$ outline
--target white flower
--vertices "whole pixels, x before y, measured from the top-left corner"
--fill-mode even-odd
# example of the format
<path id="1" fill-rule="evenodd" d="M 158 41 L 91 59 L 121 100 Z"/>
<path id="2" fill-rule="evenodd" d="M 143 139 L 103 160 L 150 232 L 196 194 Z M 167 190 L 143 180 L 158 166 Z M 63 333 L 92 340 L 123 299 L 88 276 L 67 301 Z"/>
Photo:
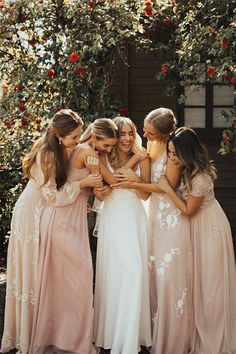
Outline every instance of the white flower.
<path id="1" fill-rule="evenodd" d="M 164 262 L 167 262 L 168 263 L 172 261 L 172 255 L 170 253 L 166 253 L 168 254 L 165 254 L 164 258 Z"/>
<path id="2" fill-rule="evenodd" d="M 165 270 L 164 267 L 159 267 L 161 268 L 158 268 L 157 272 L 160 279 L 163 279 L 164 274 Z"/>
<path id="3" fill-rule="evenodd" d="M 183 299 L 179 299 L 181 300 L 178 300 L 177 304 L 177 308 L 180 309 L 182 308 L 184 303 Z"/>

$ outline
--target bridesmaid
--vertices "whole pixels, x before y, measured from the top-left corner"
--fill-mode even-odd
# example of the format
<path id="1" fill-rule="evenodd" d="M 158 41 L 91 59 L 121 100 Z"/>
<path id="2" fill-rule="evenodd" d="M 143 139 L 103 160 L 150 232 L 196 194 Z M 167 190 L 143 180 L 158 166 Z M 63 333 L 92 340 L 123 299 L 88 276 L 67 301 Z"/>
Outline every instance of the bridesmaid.
<path id="1" fill-rule="evenodd" d="M 36 142 L 30 152 L 23 160 L 23 171 L 25 176 L 29 178 L 28 184 L 16 203 L 13 213 L 11 225 L 11 231 L 8 248 L 7 269 L 7 281 L 5 315 L 4 330 L 1 349 L 3 353 L 15 348 L 19 349 L 19 353 L 26 354 L 29 350 L 36 294 L 35 293 L 38 260 L 39 244 L 39 227 L 41 216 L 46 204 L 57 206 L 63 206 L 74 202 L 80 193 L 80 181 L 72 181 L 66 182 L 67 174 L 67 165 L 68 157 L 63 152 L 67 148 L 73 149 L 78 141 L 83 123 L 80 117 L 74 112 L 68 109 L 63 109 L 55 114 L 48 126 L 45 135 Z M 91 175 L 87 179 L 92 186 L 100 179 L 97 176 Z"/>
<path id="2" fill-rule="evenodd" d="M 67 182 L 79 180 L 81 192 L 75 201 L 60 207 L 47 205 L 43 212 L 40 227 L 40 249 L 36 301 L 32 338 L 30 348 L 30 354 L 53 353 L 61 353 L 65 352 L 82 354 L 89 354 L 95 352 L 92 346 L 93 316 L 93 269 L 88 236 L 87 213 L 87 204 L 89 192 L 86 187 L 100 187 L 102 180 L 101 176 L 95 183 L 90 184 L 89 169 L 96 168 L 96 164 L 89 165 L 87 160 L 98 163 L 98 157 L 95 151 L 87 144 L 80 144 L 71 154 L 69 162 Z M 95 142 L 94 147 L 106 149 L 116 143 L 116 126 L 111 120 L 96 120 L 92 127 L 95 127 L 94 138 Z M 99 125 L 99 146 L 96 145 L 97 129 Z M 62 147 L 65 141 L 62 139 Z"/>
<path id="3" fill-rule="evenodd" d="M 112 354 L 136 354 L 141 350 L 140 345 L 151 347 L 151 329 L 149 293 L 148 258 L 148 232 L 147 217 L 141 199 L 147 199 L 150 194 L 142 191 L 116 189 L 112 191 L 110 195 L 105 199 L 98 226 L 98 240 L 96 270 L 95 299 L 95 314 L 94 329 L 95 345 L 111 350 Z M 118 139 L 117 143 L 101 164 L 101 172 L 106 182 L 110 184 L 117 181 L 114 175 L 116 170 L 127 164 L 133 156 L 143 149 L 137 145 L 137 135 L 135 126 L 129 118 L 119 117 L 113 119 L 118 128 Z M 150 178 L 149 158 L 145 158 L 137 164 L 133 170 L 128 170 L 129 177 L 135 180 L 149 182 Z"/>
<path id="4" fill-rule="evenodd" d="M 158 188 L 157 183 L 161 176 L 165 173 L 172 187 L 176 188 L 183 168 L 167 158 L 166 148 L 168 138 L 175 128 L 176 122 L 175 116 L 171 110 L 166 108 L 158 108 L 148 114 L 144 122 L 144 135 L 148 140 L 148 149 L 150 153 L 151 163 L 151 184 L 124 181 L 114 185 L 117 187 L 134 188 L 138 190 L 142 190 L 152 192 L 150 200 L 149 215 L 149 219 L 151 238 L 151 251 L 150 260 L 151 282 L 151 303 L 153 319 L 153 337 L 151 354 L 183 354 L 188 353 L 189 349 L 190 327 L 191 288 L 191 255 L 189 221 L 174 204 L 171 200 L 168 195 Z M 121 180 L 126 177 L 120 172 L 119 179 Z"/>
<path id="5" fill-rule="evenodd" d="M 199 140 L 194 131 L 188 128 L 181 127 L 171 136 L 167 147 L 169 158 L 176 164 L 184 166 L 182 185 L 185 198 L 181 199 L 175 192 L 163 176 L 157 185 L 168 195 L 183 214 L 190 216 L 191 236 L 193 245 L 194 271 L 193 297 L 194 303 L 194 333 L 192 343 L 192 353 L 199 354 L 236 354 L 236 277 L 235 260 L 230 226 L 225 214 L 215 198 L 213 181 L 216 177 L 216 170 L 208 159 L 208 154 L 206 149 Z"/>

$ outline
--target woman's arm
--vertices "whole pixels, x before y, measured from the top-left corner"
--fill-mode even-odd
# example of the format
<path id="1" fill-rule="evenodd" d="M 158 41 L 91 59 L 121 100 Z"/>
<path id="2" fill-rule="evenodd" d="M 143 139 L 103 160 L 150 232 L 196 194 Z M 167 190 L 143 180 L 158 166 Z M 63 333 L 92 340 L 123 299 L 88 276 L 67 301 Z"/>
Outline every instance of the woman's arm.
<path id="1" fill-rule="evenodd" d="M 204 197 L 205 196 L 197 197 L 190 195 L 188 196 L 187 201 L 182 200 L 174 190 L 171 186 L 166 177 L 163 176 L 158 183 L 159 188 L 160 188 L 167 194 L 168 194 L 178 209 L 180 209 L 183 214 L 189 216 L 193 216 L 197 212 L 201 205 Z"/>
<path id="2" fill-rule="evenodd" d="M 145 158 L 147 159 L 141 160 L 139 164 L 141 171 L 141 178 L 144 184 L 145 183 L 150 183 L 151 173 L 150 162 L 149 158 Z M 147 200 L 149 198 L 150 194 L 150 192 L 140 190 L 136 190 L 136 193 L 139 198 L 143 200 Z"/>
<path id="3" fill-rule="evenodd" d="M 151 193 L 163 193 L 163 190 L 158 187 L 158 184 L 150 183 L 139 183 L 131 181 L 121 181 L 123 182 L 118 182 L 112 185 L 113 188 L 119 188 L 134 189 Z M 167 159 L 166 174 L 167 177 L 170 182 L 171 186 L 174 188 L 176 188 L 181 176 L 183 168 L 175 164 L 169 159 Z"/>

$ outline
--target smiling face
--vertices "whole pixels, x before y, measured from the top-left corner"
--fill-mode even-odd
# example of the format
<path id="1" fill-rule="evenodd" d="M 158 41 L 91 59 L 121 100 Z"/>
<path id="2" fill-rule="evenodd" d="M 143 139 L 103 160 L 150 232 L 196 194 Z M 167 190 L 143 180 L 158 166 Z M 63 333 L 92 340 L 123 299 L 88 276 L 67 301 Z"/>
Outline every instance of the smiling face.
<path id="1" fill-rule="evenodd" d="M 69 134 L 64 137 L 59 137 L 59 141 L 60 139 L 62 145 L 67 148 L 74 149 L 78 143 L 81 135 L 81 124 L 80 126 L 76 128 Z"/>
<path id="2" fill-rule="evenodd" d="M 146 121 L 144 122 L 143 133 L 144 131 L 143 136 L 147 138 L 149 142 L 150 141 L 163 140 L 166 138 L 166 135 L 162 133 L 157 129 L 149 122 Z"/>
<path id="3" fill-rule="evenodd" d="M 95 135 L 94 137 L 93 135 L 93 142 L 96 150 L 100 152 L 108 152 L 110 153 L 113 146 L 116 144 L 117 140 L 116 138 L 106 138 L 98 140 Z"/>
<path id="4" fill-rule="evenodd" d="M 118 149 L 123 152 L 128 153 L 132 150 L 132 147 L 135 139 L 134 137 L 134 133 L 132 127 L 128 124 L 124 124 L 122 127 L 120 135 L 118 139 L 117 146 Z"/>
<path id="5" fill-rule="evenodd" d="M 171 161 L 178 166 L 183 166 L 183 164 L 179 159 L 176 152 L 175 147 L 172 141 L 171 140 L 168 144 L 168 156 Z"/>

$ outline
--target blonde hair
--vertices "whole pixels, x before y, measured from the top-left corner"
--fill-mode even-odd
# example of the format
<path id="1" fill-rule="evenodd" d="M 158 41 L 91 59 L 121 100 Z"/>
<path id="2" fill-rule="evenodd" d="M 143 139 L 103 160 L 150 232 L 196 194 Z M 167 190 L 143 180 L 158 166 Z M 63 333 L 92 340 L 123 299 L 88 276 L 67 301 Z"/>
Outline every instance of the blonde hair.
<path id="1" fill-rule="evenodd" d="M 117 136 L 117 127 L 113 121 L 114 120 L 112 120 L 108 118 L 99 118 L 89 125 L 85 131 L 81 136 L 80 141 L 80 143 L 83 143 L 87 141 L 91 138 L 92 134 L 94 134 L 97 140 L 101 140 L 109 138 L 116 138 Z"/>
<path id="2" fill-rule="evenodd" d="M 174 114 L 171 109 L 161 107 L 150 112 L 149 112 L 144 121 L 149 123 L 152 124 L 155 129 L 161 133 L 165 135 L 169 135 L 175 130 L 177 123 L 177 121 Z"/>
<path id="3" fill-rule="evenodd" d="M 62 146 L 59 141 L 58 136 L 62 138 L 70 134 L 74 130 L 83 124 L 82 118 L 75 112 L 69 109 L 62 109 L 55 114 L 52 119 L 43 137 L 36 141 L 33 146 L 30 152 L 24 157 L 22 165 L 24 175 L 29 178 L 33 178 L 31 174 L 31 169 L 34 164 L 39 153 L 40 155 L 40 162 L 42 166 L 42 170 L 44 175 L 44 184 L 46 184 L 50 178 L 51 168 L 52 168 L 51 163 L 54 162 L 55 164 L 55 177 L 57 185 L 57 188 L 59 188 L 66 182 L 67 176 L 67 161 L 64 154 Z"/>
<path id="4" fill-rule="evenodd" d="M 131 158 L 133 154 L 134 154 L 142 149 L 142 148 L 137 142 L 137 130 L 135 125 L 132 121 L 132 120 L 127 117 L 120 116 L 116 116 L 113 120 L 116 125 L 118 129 L 118 134 L 117 138 L 119 139 L 121 135 L 123 126 L 127 124 L 131 127 L 133 133 L 134 139 L 134 140 L 131 151 L 128 154 Z M 121 162 L 119 158 L 119 154 L 117 144 L 115 144 L 112 148 L 111 152 L 108 157 L 110 162 L 112 165 L 112 167 L 117 168 L 122 167 Z"/>

